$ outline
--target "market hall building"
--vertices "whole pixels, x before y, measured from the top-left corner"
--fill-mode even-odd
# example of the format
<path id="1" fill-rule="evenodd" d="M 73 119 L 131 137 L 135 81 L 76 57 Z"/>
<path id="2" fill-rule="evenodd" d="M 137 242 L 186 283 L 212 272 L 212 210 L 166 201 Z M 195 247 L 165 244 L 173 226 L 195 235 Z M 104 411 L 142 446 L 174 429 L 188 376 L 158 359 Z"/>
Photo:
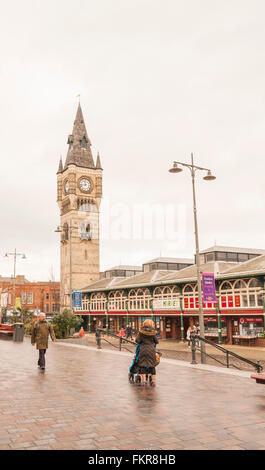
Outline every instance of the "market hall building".
<path id="1" fill-rule="evenodd" d="M 134 329 L 138 330 L 141 323 L 147 318 L 151 318 L 155 321 L 160 339 L 170 338 L 182 340 L 186 338 L 187 329 L 192 322 L 196 324 L 199 320 L 199 312 L 196 267 L 193 260 L 168 258 L 158 258 L 143 264 L 141 273 L 138 267 L 126 267 L 118 266 L 110 270 L 112 276 L 101 274 L 101 279 L 81 290 L 82 296 L 82 307 L 75 308 L 75 314 L 83 316 L 85 329 L 93 332 L 98 324 L 116 331 L 130 323 Z M 233 344 L 252 344 L 264 346 L 265 316 L 265 250 L 261 250 L 215 246 L 200 252 L 201 272 L 206 273 L 214 273 L 215 279 L 217 299 L 216 303 L 203 303 L 203 308 L 206 338 L 218 341 L 218 319 L 221 326 L 222 343 Z"/>

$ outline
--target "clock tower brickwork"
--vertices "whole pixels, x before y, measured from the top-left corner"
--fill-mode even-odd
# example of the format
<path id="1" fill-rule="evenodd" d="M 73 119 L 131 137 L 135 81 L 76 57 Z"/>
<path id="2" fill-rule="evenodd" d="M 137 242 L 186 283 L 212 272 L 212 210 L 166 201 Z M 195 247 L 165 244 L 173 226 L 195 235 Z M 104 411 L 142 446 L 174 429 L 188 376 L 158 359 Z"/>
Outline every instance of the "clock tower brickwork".
<path id="1" fill-rule="evenodd" d="M 61 307 L 70 307 L 70 291 L 78 290 L 99 279 L 99 212 L 102 193 L 102 169 L 99 154 L 95 166 L 91 149 L 91 143 L 88 137 L 80 104 L 79 104 L 72 133 L 68 138 L 69 147 L 64 167 L 61 159 L 57 175 L 57 201 L 60 211 L 60 229 L 61 233 L 60 246 L 60 271 Z"/>

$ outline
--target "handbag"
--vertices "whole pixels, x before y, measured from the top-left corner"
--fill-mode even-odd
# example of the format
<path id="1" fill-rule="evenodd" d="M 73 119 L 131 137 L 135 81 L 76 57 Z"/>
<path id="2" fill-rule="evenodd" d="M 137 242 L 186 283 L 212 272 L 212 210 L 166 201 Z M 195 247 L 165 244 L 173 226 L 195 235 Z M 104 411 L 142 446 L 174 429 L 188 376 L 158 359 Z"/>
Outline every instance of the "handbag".
<path id="1" fill-rule="evenodd" d="M 160 351 L 156 351 L 156 366 L 159 365 L 160 361 L 160 357 L 162 354 Z"/>

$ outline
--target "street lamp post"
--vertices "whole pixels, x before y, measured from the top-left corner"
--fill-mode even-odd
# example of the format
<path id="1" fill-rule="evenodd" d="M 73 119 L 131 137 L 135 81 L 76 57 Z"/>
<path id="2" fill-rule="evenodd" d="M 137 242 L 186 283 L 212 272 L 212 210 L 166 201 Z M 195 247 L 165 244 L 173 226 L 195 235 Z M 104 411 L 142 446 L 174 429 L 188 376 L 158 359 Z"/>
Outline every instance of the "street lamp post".
<path id="1" fill-rule="evenodd" d="M 194 228 L 196 251 L 197 280 L 198 288 L 199 312 L 199 317 L 200 335 L 203 339 L 205 337 L 204 326 L 204 322 L 202 302 L 201 274 L 200 266 L 199 247 L 198 225 L 197 218 L 196 194 L 195 189 L 195 174 L 197 170 L 207 171 L 207 175 L 202 179 L 207 180 L 213 180 L 217 178 L 212 175 L 210 170 L 207 168 L 205 168 L 194 165 L 193 152 L 191 155 L 191 164 L 181 162 L 173 161 L 173 167 L 168 172 L 174 173 L 178 173 L 184 170 L 177 165 L 180 165 L 186 167 L 190 169 L 192 180 L 193 203 L 194 223 Z M 202 340 L 201 345 L 201 363 L 206 363 L 205 348 L 205 344 Z"/>
<path id="2" fill-rule="evenodd" d="M 26 259 L 26 258 L 25 254 L 16 252 L 18 251 L 16 249 L 15 247 L 15 251 L 10 253 L 6 253 L 4 257 L 7 258 L 10 256 L 13 256 L 14 258 L 14 263 L 13 280 L 13 314 L 15 311 L 15 299 L 16 281 L 16 260 L 19 255 L 20 257 L 21 255 L 22 259 Z"/>
<path id="3" fill-rule="evenodd" d="M 71 313 L 73 309 L 72 304 L 72 231 L 76 229 L 78 229 L 78 227 L 74 226 L 71 225 L 71 220 L 70 222 L 70 226 L 68 227 L 69 231 L 69 245 L 70 251 L 69 255 L 70 261 L 70 277 L 69 282 L 70 286 L 69 291 L 70 289 L 70 307 Z M 63 226 L 61 226 L 59 225 L 55 231 L 56 233 L 60 233 L 63 232 Z"/>

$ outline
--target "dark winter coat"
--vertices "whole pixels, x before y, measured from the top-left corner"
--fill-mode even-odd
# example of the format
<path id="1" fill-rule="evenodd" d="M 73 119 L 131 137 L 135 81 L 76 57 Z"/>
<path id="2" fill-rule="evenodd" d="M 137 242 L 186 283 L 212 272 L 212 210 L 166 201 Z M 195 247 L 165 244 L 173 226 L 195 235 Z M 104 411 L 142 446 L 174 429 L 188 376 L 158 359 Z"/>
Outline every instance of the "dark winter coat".
<path id="1" fill-rule="evenodd" d="M 44 321 L 36 321 L 32 329 L 31 342 L 34 345 L 36 342 L 36 347 L 38 350 L 41 349 L 47 349 L 48 347 L 48 341 L 49 333 L 53 341 L 56 339 L 54 333 L 53 328 L 50 323 L 49 324 L 46 320 Z"/>
<path id="2" fill-rule="evenodd" d="M 139 329 L 140 330 L 136 338 L 136 343 L 140 344 L 140 352 L 139 359 L 138 363 L 139 367 L 156 367 L 156 353 L 154 344 L 158 344 L 158 340 L 156 334 L 156 330 L 148 327 L 144 327 Z"/>

